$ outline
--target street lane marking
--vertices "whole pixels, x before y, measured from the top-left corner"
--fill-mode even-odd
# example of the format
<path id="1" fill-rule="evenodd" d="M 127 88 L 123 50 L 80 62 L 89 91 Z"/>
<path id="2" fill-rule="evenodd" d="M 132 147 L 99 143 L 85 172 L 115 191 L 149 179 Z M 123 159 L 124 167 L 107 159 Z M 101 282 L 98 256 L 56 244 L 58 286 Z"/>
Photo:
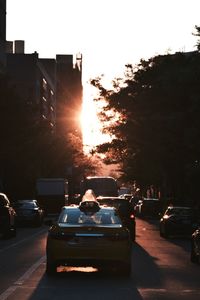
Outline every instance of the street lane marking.
<path id="1" fill-rule="evenodd" d="M 0 300 L 4 300 L 8 298 L 18 287 L 16 286 L 12 286 L 10 287 L 4 292 L 0 295 Z"/>
<path id="2" fill-rule="evenodd" d="M 41 257 L 38 261 L 27 270 L 15 283 L 6 290 L 0 295 L 0 300 L 5 300 L 17 289 L 19 285 L 23 285 L 23 284 L 32 274 L 41 264 L 45 262 L 46 258 L 46 254 L 45 256 Z"/>
<path id="3" fill-rule="evenodd" d="M 33 265 L 13 284 L 18 285 L 22 285 L 31 275 L 41 264 L 45 262 L 46 258 L 46 255 L 42 257 Z"/>
<path id="4" fill-rule="evenodd" d="M 30 236 L 22 240 L 20 240 L 20 241 L 10 245 L 4 248 L 0 249 L 0 253 L 9 249 L 13 247 L 17 246 L 22 243 L 27 241 L 36 236 L 42 233 L 46 232 L 46 229 L 44 229 L 40 230 L 41 231 L 34 233 L 36 234 L 33 234 Z"/>

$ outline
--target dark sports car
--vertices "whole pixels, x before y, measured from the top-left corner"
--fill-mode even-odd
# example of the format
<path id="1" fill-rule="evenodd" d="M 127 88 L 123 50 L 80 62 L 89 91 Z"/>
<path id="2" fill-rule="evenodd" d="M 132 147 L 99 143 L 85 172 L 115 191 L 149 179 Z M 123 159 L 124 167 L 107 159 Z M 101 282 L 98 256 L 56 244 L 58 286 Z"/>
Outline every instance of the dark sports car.
<path id="1" fill-rule="evenodd" d="M 44 216 L 44 212 L 42 208 L 39 205 L 37 201 L 38 200 L 31 199 L 29 200 L 17 200 L 19 201 L 15 202 L 14 207 L 17 214 L 17 223 L 20 224 L 28 224 L 37 226 L 41 226 L 43 222 Z"/>
<path id="2" fill-rule="evenodd" d="M 160 231 L 160 236 L 167 238 L 170 236 L 179 235 L 191 235 L 194 229 L 195 223 L 195 211 L 190 207 L 173 206 L 169 206 L 164 213 L 160 220 L 160 225 L 159 223 Z"/>

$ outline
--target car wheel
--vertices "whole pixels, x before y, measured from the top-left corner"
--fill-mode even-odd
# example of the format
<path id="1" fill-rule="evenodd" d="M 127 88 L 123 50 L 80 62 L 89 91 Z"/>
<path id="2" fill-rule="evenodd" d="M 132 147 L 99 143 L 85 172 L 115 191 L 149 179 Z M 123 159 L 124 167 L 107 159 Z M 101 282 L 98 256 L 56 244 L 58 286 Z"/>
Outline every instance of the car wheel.
<path id="1" fill-rule="evenodd" d="M 198 263 L 199 262 L 199 258 L 196 254 L 194 248 L 194 243 L 192 240 L 191 245 L 191 250 L 190 259 L 192 263 Z"/>
<path id="2" fill-rule="evenodd" d="M 131 234 L 131 240 L 134 242 L 136 238 L 136 233 L 134 229 Z"/>
<path id="3" fill-rule="evenodd" d="M 131 241 L 133 241 L 134 243 L 136 234 L 135 232 L 135 229 L 133 228 L 129 228 Z"/>
<path id="4" fill-rule="evenodd" d="M 168 229 L 164 226 L 161 228 L 161 231 L 162 237 L 167 238 L 168 238 L 170 234 Z"/>
<path id="5" fill-rule="evenodd" d="M 160 223 L 159 227 L 160 237 L 164 237 L 163 231 L 163 227 Z"/>
<path id="6" fill-rule="evenodd" d="M 51 276 L 55 275 L 57 271 L 57 267 L 55 262 L 47 258 L 46 265 L 46 274 L 50 276 Z"/>
<path id="7" fill-rule="evenodd" d="M 164 237 L 162 231 L 160 229 L 160 237 Z"/>
<path id="8" fill-rule="evenodd" d="M 159 226 L 160 236 L 163 237 L 164 237 L 163 234 L 163 226 L 160 224 Z"/>
<path id="9" fill-rule="evenodd" d="M 3 239 L 8 239 L 16 236 L 16 228 L 15 227 L 11 227 L 9 226 L 4 230 L 3 235 Z"/>
<path id="10" fill-rule="evenodd" d="M 10 229 L 6 229 L 3 233 L 3 239 L 8 239 L 12 237 L 12 235 Z"/>
<path id="11" fill-rule="evenodd" d="M 10 230 L 10 236 L 12 237 L 16 237 L 16 226 L 13 226 Z"/>

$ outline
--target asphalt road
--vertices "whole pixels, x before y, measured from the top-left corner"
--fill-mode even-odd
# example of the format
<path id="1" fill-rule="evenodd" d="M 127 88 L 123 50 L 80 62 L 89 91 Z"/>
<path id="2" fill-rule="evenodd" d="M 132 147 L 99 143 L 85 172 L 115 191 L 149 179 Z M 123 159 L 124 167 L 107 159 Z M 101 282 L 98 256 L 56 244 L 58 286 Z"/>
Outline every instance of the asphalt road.
<path id="1" fill-rule="evenodd" d="M 195 265 L 190 262 L 190 242 L 189 238 L 174 237 L 167 240 L 159 236 L 158 226 L 157 221 L 136 219 L 136 241 L 133 245 L 132 256 L 132 274 L 130 278 L 124 278 L 119 274 L 115 274 L 108 272 L 101 272 L 92 268 L 71 268 L 59 269 L 58 273 L 55 277 L 49 278 L 45 275 L 45 252 L 47 227 L 43 226 L 39 228 L 18 228 L 17 237 L 9 240 L 0 240 L 0 300 L 50 300 L 54 299 L 59 300 L 67 299 L 74 300 L 89 300 L 93 299 L 98 300 L 127 300 L 161 300 L 175 299 L 200 300 L 200 287 L 199 283 L 200 275 L 200 265 Z"/>

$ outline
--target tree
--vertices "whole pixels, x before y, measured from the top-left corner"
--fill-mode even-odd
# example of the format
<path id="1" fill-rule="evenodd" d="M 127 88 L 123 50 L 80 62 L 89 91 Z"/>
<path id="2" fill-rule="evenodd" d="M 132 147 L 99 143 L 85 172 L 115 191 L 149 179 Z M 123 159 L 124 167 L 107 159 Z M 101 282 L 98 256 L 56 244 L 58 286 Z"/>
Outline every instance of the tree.
<path id="1" fill-rule="evenodd" d="M 196 32 L 194 33 L 193 34 L 193 35 L 198 37 L 197 44 L 196 43 L 197 49 L 199 52 L 200 50 L 200 26 L 196 25 L 195 24 L 195 28 Z"/>
<path id="2" fill-rule="evenodd" d="M 121 164 L 124 178 L 129 181 L 135 179 L 144 186 L 152 183 L 166 188 L 178 197 L 185 197 L 190 184 L 190 192 L 193 188 L 190 182 L 192 172 L 191 167 L 195 161 L 200 161 L 200 92 L 200 56 L 198 52 L 190 53 L 177 53 L 173 55 L 160 55 L 153 57 L 148 60 L 141 60 L 137 66 L 127 65 L 126 67 L 124 79 L 115 79 L 113 82 L 113 89 L 108 90 L 103 87 L 101 83 L 101 78 L 91 79 L 91 84 L 98 88 L 99 94 L 96 101 L 104 100 L 106 104 L 103 111 L 100 116 L 105 125 L 111 118 L 107 111 L 112 110 L 118 117 L 117 121 L 109 126 L 105 126 L 104 131 L 114 135 L 112 142 L 97 146 L 97 151 L 106 153 L 108 158 L 107 162 L 115 161 Z"/>

